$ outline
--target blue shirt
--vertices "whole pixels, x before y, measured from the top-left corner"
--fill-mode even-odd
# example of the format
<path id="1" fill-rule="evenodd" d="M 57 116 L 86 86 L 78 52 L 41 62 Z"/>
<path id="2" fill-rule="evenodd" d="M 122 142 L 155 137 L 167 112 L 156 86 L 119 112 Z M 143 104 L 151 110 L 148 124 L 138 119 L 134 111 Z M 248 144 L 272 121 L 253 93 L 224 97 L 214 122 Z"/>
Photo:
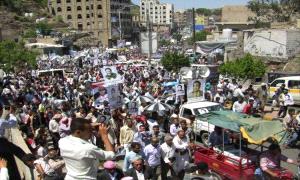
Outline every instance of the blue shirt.
<path id="1" fill-rule="evenodd" d="M 8 120 L 2 119 L 0 119 L 0 137 L 4 137 L 5 133 L 5 129 L 10 128 L 16 127 L 17 123 L 17 121 L 16 117 L 12 114 L 11 115 L 10 113 L 9 118 Z"/>
<path id="2" fill-rule="evenodd" d="M 146 159 L 150 167 L 155 167 L 161 164 L 161 156 L 162 154 L 160 145 L 158 145 L 155 147 L 151 144 L 150 144 L 146 146 L 144 150 L 144 153 L 146 157 Z"/>
<path id="3" fill-rule="evenodd" d="M 124 159 L 123 170 L 125 172 L 129 170 L 131 167 L 132 169 L 132 160 L 136 159 L 135 158 L 135 157 L 140 156 L 142 156 L 142 158 L 145 158 L 145 156 L 143 152 L 141 151 L 140 153 L 136 153 L 133 151 L 131 151 L 127 153 Z"/>

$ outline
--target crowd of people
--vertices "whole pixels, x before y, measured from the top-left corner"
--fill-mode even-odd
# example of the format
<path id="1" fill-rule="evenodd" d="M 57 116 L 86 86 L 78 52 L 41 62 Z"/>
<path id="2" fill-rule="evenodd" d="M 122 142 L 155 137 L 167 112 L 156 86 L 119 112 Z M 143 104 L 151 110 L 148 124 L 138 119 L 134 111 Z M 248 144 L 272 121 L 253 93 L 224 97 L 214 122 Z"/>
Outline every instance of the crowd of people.
<path id="1" fill-rule="evenodd" d="M 0 157 L 1 179 L 21 179 L 15 171 L 16 165 L 13 161 L 14 154 L 29 166 L 37 171 L 40 179 L 50 180 L 59 179 L 105 179 L 109 180 L 126 179 L 142 180 L 151 179 L 160 179 L 164 180 L 170 177 L 181 180 L 190 178 L 190 175 L 186 173 L 192 164 L 192 152 L 195 145 L 195 135 L 191 127 L 195 117 L 191 115 L 188 122 L 179 118 L 179 106 L 187 101 L 185 97 L 181 102 L 176 97 L 175 86 L 163 86 L 164 83 L 178 79 L 178 74 L 171 74 L 165 80 L 165 71 L 162 67 L 146 66 L 129 66 L 115 65 L 123 80 L 114 90 L 120 92 L 122 99 L 117 107 L 111 107 L 112 102 L 103 83 L 103 75 L 99 69 L 100 65 L 94 66 L 92 59 L 85 59 L 80 63 L 70 63 L 68 68 L 73 70 L 74 74 L 54 74 L 40 77 L 38 73 L 29 73 L 25 71 L 16 74 L 8 75 L 2 80 L 1 108 L 3 112 L 3 117 L 0 121 Z M 205 100 L 216 102 L 233 111 L 253 115 L 263 115 L 268 96 L 267 86 L 263 83 L 256 91 L 251 85 L 245 91 L 235 80 L 223 79 L 213 86 L 208 81 L 205 86 Z M 292 96 L 283 88 L 279 89 L 274 100 L 280 104 L 279 116 L 285 117 L 287 128 L 296 128 L 297 124 L 292 110 L 287 110 L 287 106 L 292 105 Z M 18 126 L 32 154 L 27 154 L 19 147 L 11 143 L 4 137 L 5 129 Z M 158 102 L 163 99 L 171 99 L 175 102 L 172 110 L 163 112 L 157 111 L 150 112 L 144 109 L 152 102 L 142 101 L 141 96 L 149 97 L 154 102 Z M 193 173 L 195 177 L 206 179 L 214 179 L 205 163 L 199 163 Z M 214 134 L 209 138 L 211 144 L 219 144 L 218 135 Z M 297 140 L 299 130 L 295 132 L 294 139 L 288 142 L 289 147 Z M 129 105 L 131 101 L 139 105 L 136 109 L 131 111 Z M 121 168 L 118 164 L 119 160 L 123 160 Z M 58 66 L 59 67 L 59 63 L 50 66 Z M 2 178 L 2 174 L 8 175 Z M 117 77 L 113 74 L 112 79 Z M 40 68 L 44 65 L 40 63 Z"/>

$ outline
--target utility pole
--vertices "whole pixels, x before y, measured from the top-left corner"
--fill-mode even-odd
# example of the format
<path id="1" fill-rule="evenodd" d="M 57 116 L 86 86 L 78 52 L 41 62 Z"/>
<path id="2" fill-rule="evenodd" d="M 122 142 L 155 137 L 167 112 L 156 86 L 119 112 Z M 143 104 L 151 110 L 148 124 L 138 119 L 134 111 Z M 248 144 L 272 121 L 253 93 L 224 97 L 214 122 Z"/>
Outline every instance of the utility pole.
<path id="1" fill-rule="evenodd" d="M 147 9 L 147 20 L 148 32 L 149 48 L 148 55 L 148 59 L 149 63 L 151 62 L 152 54 L 152 28 L 150 19 L 149 14 L 149 9 Z"/>
<path id="2" fill-rule="evenodd" d="M 118 10 L 119 20 L 119 33 L 120 35 L 119 40 L 121 41 L 122 39 L 122 28 L 121 15 L 121 10 L 122 10 L 124 9 L 120 9 Z M 121 42 L 120 42 L 120 43 L 121 43 Z"/>
<path id="3" fill-rule="evenodd" d="M 193 26 L 192 24 L 193 28 L 193 47 L 195 53 L 196 50 L 196 41 L 195 34 L 196 36 L 195 27 L 195 10 L 193 7 L 192 12 L 192 20 Z"/>

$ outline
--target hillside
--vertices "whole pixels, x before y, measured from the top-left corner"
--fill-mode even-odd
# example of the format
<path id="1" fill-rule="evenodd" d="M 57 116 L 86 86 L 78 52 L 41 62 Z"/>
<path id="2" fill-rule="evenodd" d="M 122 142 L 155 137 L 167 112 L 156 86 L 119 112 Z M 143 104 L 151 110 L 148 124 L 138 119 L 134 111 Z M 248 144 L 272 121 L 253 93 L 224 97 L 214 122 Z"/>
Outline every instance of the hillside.
<path id="1" fill-rule="evenodd" d="M 60 21 L 56 21 L 56 18 L 51 17 L 47 10 L 47 4 L 48 0 L 0 0 L 0 18 L 1 16 L 0 26 L 2 37 L 2 39 L 15 39 L 25 32 L 29 30 L 34 31 L 34 27 L 36 26 L 36 19 L 42 18 L 46 18 L 47 22 L 51 23 L 51 27 L 55 28 L 59 27 L 63 27 L 66 25 Z M 24 15 L 32 12 L 32 16 L 29 17 Z"/>

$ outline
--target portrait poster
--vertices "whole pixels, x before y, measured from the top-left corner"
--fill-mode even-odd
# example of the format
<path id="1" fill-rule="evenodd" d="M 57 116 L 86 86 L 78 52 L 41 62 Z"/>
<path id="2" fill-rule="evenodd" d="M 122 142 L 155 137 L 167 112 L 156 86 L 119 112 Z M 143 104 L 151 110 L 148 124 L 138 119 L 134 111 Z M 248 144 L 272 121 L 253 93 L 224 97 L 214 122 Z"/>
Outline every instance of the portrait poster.
<path id="1" fill-rule="evenodd" d="M 190 101 L 204 99 L 205 84 L 205 80 L 201 79 L 196 79 L 198 80 L 192 80 L 188 81 L 187 90 L 187 95 L 188 101 Z"/>
<path id="2" fill-rule="evenodd" d="M 108 115 L 99 114 L 97 117 L 97 121 L 95 122 L 100 123 L 102 123 L 108 125 L 109 124 L 110 116 Z"/>
<path id="3" fill-rule="evenodd" d="M 138 113 L 138 102 L 136 101 L 131 101 L 130 103 L 129 101 L 128 108 L 128 113 L 132 115 L 137 115 Z"/>
<path id="4" fill-rule="evenodd" d="M 105 83 L 107 86 L 111 85 L 120 84 L 118 83 L 123 83 L 123 79 L 121 75 L 119 74 L 118 73 L 118 72 L 115 66 L 103 66 L 105 67 L 101 68 L 101 72 Z"/>
<path id="5" fill-rule="evenodd" d="M 122 107 L 123 103 L 123 98 L 121 94 L 120 95 L 119 86 L 118 84 L 115 85 L 111 85 L 107 87 L 109 103 L 111 108 L 114 109 L 121 107 Z"/>
<path id="6" fill-rule="evenodd" d="M 109 99 L 108 100 L 107 88 L 106 88 L 102 86 L 103 87 L 101 87 L 96 90 L 93 91 L 95 91 L 94 98 L 94 102 L 95 106 L 102 105 L 104 101 L 108 101 Z"/>
<path id="7" fill-rule="evenodd" d="M 185 94 L 184 84 L 178 84 L 176 87 L 176 96 L 184 96 Z"/>

